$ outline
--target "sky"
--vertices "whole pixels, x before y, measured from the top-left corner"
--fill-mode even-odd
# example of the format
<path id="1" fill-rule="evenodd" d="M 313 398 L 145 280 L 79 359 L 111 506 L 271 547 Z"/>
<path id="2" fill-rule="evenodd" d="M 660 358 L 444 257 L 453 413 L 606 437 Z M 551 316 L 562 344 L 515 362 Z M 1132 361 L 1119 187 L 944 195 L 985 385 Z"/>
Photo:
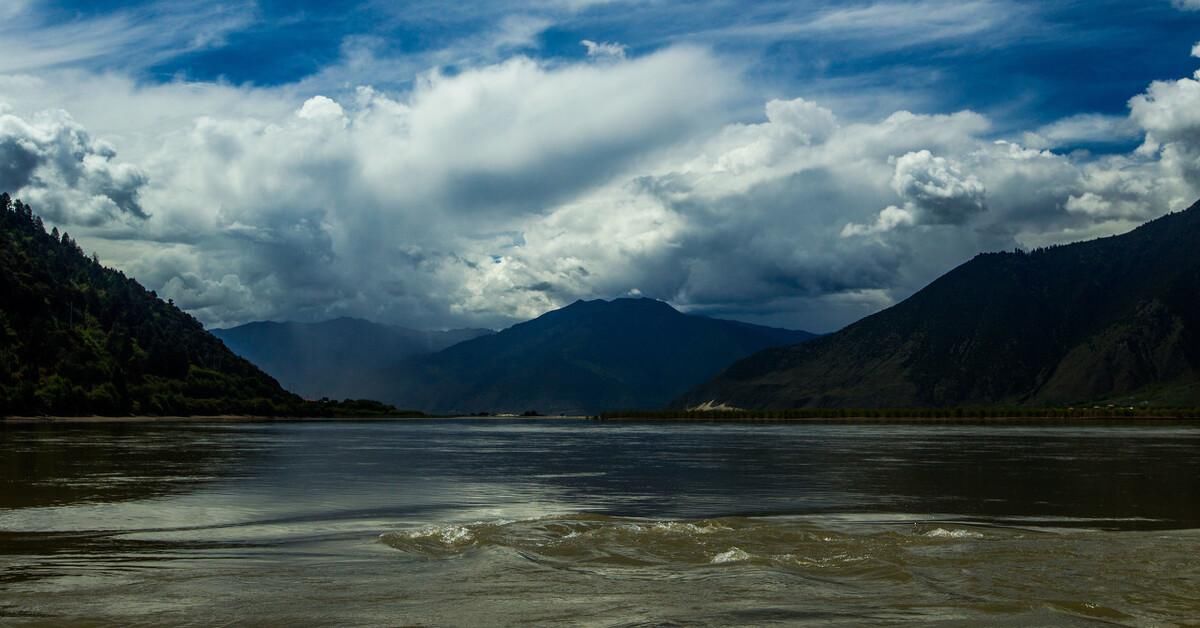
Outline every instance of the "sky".
<path id="1" fill-rule="evenodd" d="M 1200 0 L 810 0 L 782 1 L 559 0 L 444 2 L 221 0 L 64 1 L 0 0 L 0 186 L 101 257 L 214 328 L 259 320 L 321 320 L 346 315 L 420 328 L 502 327 L 582 299 L 646 295 L 700 314 L 827 333 L 901 300 L 982 251 L 1028 249 L 1119 233 L 1200 199 Z"/>

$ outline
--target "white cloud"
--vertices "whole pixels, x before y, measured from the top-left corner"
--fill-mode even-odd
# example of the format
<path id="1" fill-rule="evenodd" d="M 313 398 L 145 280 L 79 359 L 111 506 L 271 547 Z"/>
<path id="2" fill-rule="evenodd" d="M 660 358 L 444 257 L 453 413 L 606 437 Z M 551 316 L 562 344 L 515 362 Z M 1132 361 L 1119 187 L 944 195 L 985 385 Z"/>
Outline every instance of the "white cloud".
<path id="1" fill-rule="evenodd" d="M 299 317 L 352 312 L 420 324 L 444 324 L 453 313 L 488 321 L 528 310 L 532 293 L 516 292 L 510 309 L 499 303 L 483 309 L 468 288 L 491 254 L 502 254 L 538 218 L 711 124 L 724 97 L 736 92 L 734 75 L 705 51 L 676 48 L 618 63 L 547 66 L 522 57 L 448 76 L 434 71 L 421 76 L 411 92 L 395 97 L 365 87 L 351 103 L 317 95 L 296 105 L 290 92 L 177 85 L 143 88 L 103 79 L 90 80 L 95 98 L 147 107 L 142 121 L 150 131 L 137 154 L 151 184 L 137 188 L 152 217 L 135 228 L 120 222 L 93 225 L 90 235 L 118 243 L 87 244 L 211 323 L 237 322 L 243 316 Z M 219 112 L 221 101 L 244 98 L 240 115 L 201 115 L 201 111 Z M 117 124 L 117 137 L 139 132 Z M 105 113 L 87 108 L 89 116 L 103 122 Z M 39 103 L 27 99 L 18 105 L 23 111 Z M 149 250 L 129 242 L 159 242 Z M 0 81 L 0 99 L 9 94 Z"/>
<path id="2" fill-rule="evenodd" d="M 608 297 L 636 292 L 701 312 L 829 330 L 893 302 L 981 250 L 1040 245 L 1114 232 L 1192 202 L 1200 187 L 1200 82 L 1195 78 L 1158 82 L 1130 102 L 1130 117 L 1076 116 L 1031 131 L 1021 143 L 997 142 L 990 119 L 972 111 L 932 115 L 902 111 L 867 119 L 845 113 L 842 101 L 768 99 L 754 121 L 730 121 L 728 111 L 745 97 L 737 66 L 702 49 L 674 46 L 646 56 L 548 63 L 517 56 L 443 72 L 421 71 L 406 91 L 317 89 L 346 77 L 334 73 L 278 89 L 182 82 L 146 86 L 121 75 L 58 70 L 0 78 L 0 144 L 0 177 L 85 244 L 212 325 L 268 318 L 321 318 L 345 313 L 420 326 L 500 325 L 585 297 Z M 1054 153 L 1050 148 L 1106 139 L 1146 137 L 1138 152 L 1098 157 Z M 35 113 L 65 104 L 73 115 Z M 387 60 L 366 56 L 371 70 Z"/>
<path id="3" fill-rule="evenodd" d="M 1200 0 L 1172 0 L 1172 3 L 1176 8 L 1187 11 L 1195 11 L 1200 10 Z"/>
<path id="4" fill-rule="evenodd" d="M 107 143 L 93 140 L 83 128 L 62 111 L 46 112 L 28 121 L 0 109 L 0 190 L 10 191 L 37 206 L 44 217 L 56 222 L 95 225 L 105 222 L 147 218 L 138 196 L 147 182 L 146 175 L 136 166 L 115 161 L 116 150 Z"/>
<path id="5" fill-rule="evenodd" d="M 877 235 L 901 228 L 923 225 L 957 225 L 965 223 L 975 214 L 986 210 L 986 188 L 974 175 L 964 174 L 959 163 L 934 156 L 928 149 L 907 153 L 895 160 L 895 171 L 890 185 L 905 202 L 903 207 L 889 206 L 882 211 L 871 225 L 847 224 L 841 231 L 842 237 Z"/>
<path id="6" fill-rule="evenodd" d="M 306 120 L 330 120 L 344 123 L 346 121 L 344 109 L 338 103 L 327 97 L 323 96 L 314 96 L 306 101 L 297 112 L 297 117 Z"/>
<path id="7" fill-rule="evenodd" d="M 626 55 L 626 46 L 620 44 L 607 42 L 598 43 L 591 40 L 584 39 L 580 42 L 586 49 L 586 53 L 588 57 L 624 59 Z"/>
<path id="8" fill-rule="evenodd" d="M 925 216 L 925 221 L 932 224 L 962 224 L 973 214 L 986 210 L 984 185 L 973 175 L 964 174 L 960 165 L 944 158 L 935 156 L 927 150 L 908 153 L 897 159 L 892 186 L 901 197 L 906 199 Z"/>
<path id="9" fill-rule="evenodd" d="M 1131 119 L 1146 133 L 1145 141 L 1138 151 L 1144 155 L 1157 155 L 1164 164 L 1194 185 L 1200 185 L 1200 71 L 1195 76 L 1174 81 L 1154 81 L 1144 93 L 1130 100 Z"/>
<path id="10" fill-rule="evenodd" d="M 1133 141 L 1140 137 L 1140 128 L 1127 116 L 1121 116 L 1094 114 L 1078 114 L 1043 126 L 1034 131 L 1024 133 L 1021 140 L 1025 145 L 1039 149 L 1050 149 L 1070 146 L 1082 143 L 1107 144 Z"/>
<path id="11" fill-rule="evenodd" d="M 849 223 L 841 231 L 841 237 L 852 237 L 882 234 L 903 227 L 910 227 L 917 224 L 917 220 L 910 208 L 902 208 L 894 206 L 889 206 L 880 212 L 874 223 L 867 225 Z"/>

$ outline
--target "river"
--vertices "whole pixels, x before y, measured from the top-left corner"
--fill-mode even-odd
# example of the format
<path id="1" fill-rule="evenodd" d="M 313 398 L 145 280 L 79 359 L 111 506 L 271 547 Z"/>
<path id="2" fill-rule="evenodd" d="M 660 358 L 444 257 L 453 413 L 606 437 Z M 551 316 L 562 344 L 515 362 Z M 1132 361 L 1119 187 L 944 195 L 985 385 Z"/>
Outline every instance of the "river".
<path id="1" fill-rule="evenodd" d="M 1188 624 L 1200 616 L 1200 425 L 614 424 L 574 420 L 462 420 L 432 421 L 190 424 L 41 425 L 0 427 L 0 625 L 406 625 L 437 626 L 842 625 L 1155 626 Z"/>

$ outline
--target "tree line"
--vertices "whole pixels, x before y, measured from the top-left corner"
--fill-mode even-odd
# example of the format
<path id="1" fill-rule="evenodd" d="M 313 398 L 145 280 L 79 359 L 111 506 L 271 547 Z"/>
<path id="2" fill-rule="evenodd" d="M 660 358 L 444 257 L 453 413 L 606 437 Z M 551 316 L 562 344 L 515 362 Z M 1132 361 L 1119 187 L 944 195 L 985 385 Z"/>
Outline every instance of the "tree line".
<path id="1" fill-rule="evenodd" d="M 912 419 L 965 420 L 1009 419 L 1048 420 L 1122 419 L 1173 420 L 1200 419 L 1200 408 L 1147 407 L 1107 405 L 1092 405 L 1075 407 L 958 407 L 936 408 L 815 408 L 760 410 L 730 409 L 724 410 L 627 410 L 602 413 L 596 418 L 603 420 L 765 421 L 866 420 Z"/>

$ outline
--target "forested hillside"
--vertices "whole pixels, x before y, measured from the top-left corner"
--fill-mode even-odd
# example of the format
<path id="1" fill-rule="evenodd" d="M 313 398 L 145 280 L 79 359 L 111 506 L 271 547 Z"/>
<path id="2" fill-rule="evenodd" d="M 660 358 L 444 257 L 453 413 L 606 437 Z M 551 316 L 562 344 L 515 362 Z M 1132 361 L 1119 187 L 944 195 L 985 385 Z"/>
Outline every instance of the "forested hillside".
<path id="1" fill-rule="evenodd" d="M 1166 406 L 1200 405 L 1200 210 L 1199 206 L 1152 221 L 1127 234 L 1033 251 L 983 254 L 943 276 L 902 303 L 856 323 L 839 332 L 804 345 L 766 350 L 734 364 L 721 375 L 677 400 L 676 408 L 714 401 L 742 408 L 865 407 L 1036 406 L 1102 403 Z"/>
<path id="2" fill-rule="evenodd" d="M 54 229 L 47 233 L 41 220 L 28 206 L 0 194 L 0 415 L 123 415 L 127 414 L 182 415 L 204 414 L 309 415 L 336 414 L 345 409 L 336 404 L 311 404 L 284 390 L 275 380 L 227 349 L 220 340 L 205 331 L 200 322 L 119 271 L 103 267 L 94 256 L 89 258 L 71 237 Z M 364 413 L 382 411 L 383 406 L 362 405 Z"/>

